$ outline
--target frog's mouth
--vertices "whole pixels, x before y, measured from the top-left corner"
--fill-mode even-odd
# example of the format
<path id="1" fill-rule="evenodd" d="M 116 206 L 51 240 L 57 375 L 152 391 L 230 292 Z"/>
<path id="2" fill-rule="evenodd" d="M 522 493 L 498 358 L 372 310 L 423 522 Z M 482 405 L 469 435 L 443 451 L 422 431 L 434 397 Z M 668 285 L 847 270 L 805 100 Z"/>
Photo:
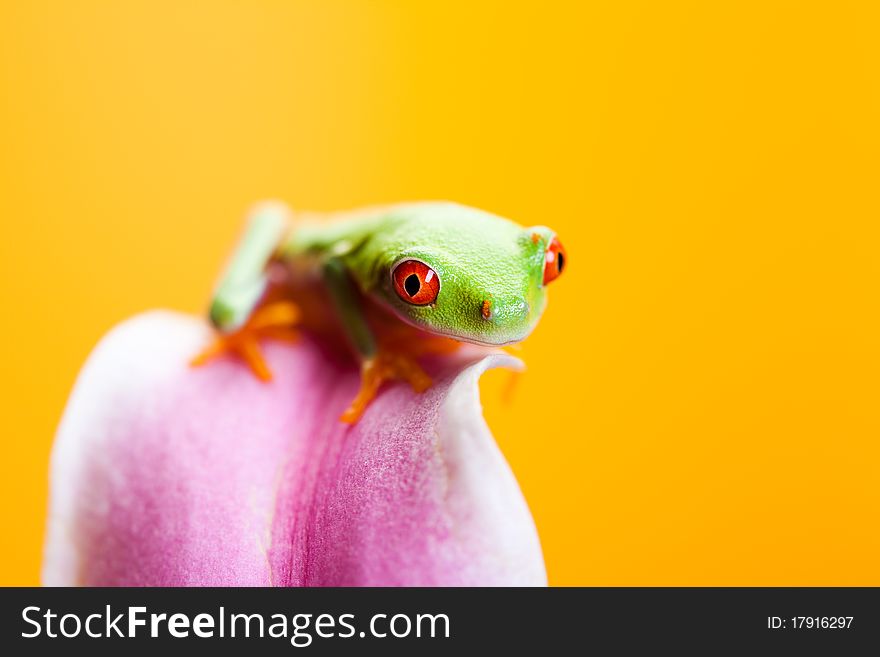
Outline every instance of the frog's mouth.
<path id="1" fill-rule="evenodd" d="M 515 337 L 501 340 L 488 340 L 466 335 L 457 334 L 449 332 L 441 332 L 433 331 L 434 333 L 466 343 L 487 347 L 503 347 L 518 343 L 525 339 L 531 332 L 531 327 L 529 330 Z"/>
<path id="2" fill-rule="evenodd" d="M 444 330 L 440 330 L 425 324 L 417 323 L 407 316 L 395 315 L 403 322 L 428 334 L 449 338 L 457 341 L 485 347 L 503 347 L 518 343 L 528 337 L 534 328 L 535 322 L 531 322 L 520 331 L 509 334 L 500 335 L 496 340 L 486 336 L 479 336 L 468 333 Z"/>

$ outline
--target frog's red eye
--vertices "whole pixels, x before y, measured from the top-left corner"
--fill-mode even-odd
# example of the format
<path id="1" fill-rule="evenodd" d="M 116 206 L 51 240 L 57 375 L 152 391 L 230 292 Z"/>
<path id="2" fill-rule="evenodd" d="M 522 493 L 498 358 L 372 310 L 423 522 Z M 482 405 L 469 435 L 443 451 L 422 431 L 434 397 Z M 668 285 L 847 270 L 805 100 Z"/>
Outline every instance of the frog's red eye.
<path id="1" fill-rule="evenodd" d="M 436 272 L 423 262 L 416 260 L 405 260 L 396 265 L 392 272 L 392 278 L 395 290 L 399 297 L 408 303 L 415 305 L 427 305 L 432 303 L 436 300 L 440 290 L 440 281 Z"/>
<path id="2" fill-rule="evenodd" d="M 545 253 L 545 260 L 543 278 L 543 282 L 545 285 L 559 277 L 562 273 L 566 263 L 566 259 L 565 250 L 558 238 L 554 237 L 552 240 Z"/>

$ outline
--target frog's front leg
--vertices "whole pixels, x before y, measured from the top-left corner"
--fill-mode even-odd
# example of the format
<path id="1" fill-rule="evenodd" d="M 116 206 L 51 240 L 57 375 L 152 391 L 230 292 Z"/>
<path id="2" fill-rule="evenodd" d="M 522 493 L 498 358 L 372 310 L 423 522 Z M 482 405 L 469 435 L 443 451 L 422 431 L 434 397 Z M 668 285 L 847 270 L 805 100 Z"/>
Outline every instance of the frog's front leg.
<path id="1" fill-rule="evenodd" d="M 267 302 L 264 297 L 269 284 L 268 266 L 288 231 L 290 222 L 288 209 L 282 203 L 268 202 L 256 206 L 250 213 L 245 233 L 215 291 L 210 308 L 210 318 L 218 332 L 213 342 L 190 362 L 194 366 L 200 366 L 221 355 L 232 354 L 242 359 L 259 379 L 267 381 L 273 377 L 262 355 L 259 342 L 263 337 L 291 341 L 297 338 L 292 327 L 299 322 L 299 310 L 292 302 L 285 300 Z"/>
<path id="2" fill-rule="evenodd" d="M 357 422 L 379 391 L 385 381 L 402 380 L 408 383 L 415 392 L 422 393 L 432 385 L 431 379 L 418 363 L 413 352 L 398 345 L 376 340 L 364 316 L 359 297 L 354 288 L 344 264 L 338 257 L 331 257 L 324 263 L 323 272 L 326 285 L 344 330 L 361 361 L 361 381 L 358 393 L 339 419 L 350 424 Z"/>

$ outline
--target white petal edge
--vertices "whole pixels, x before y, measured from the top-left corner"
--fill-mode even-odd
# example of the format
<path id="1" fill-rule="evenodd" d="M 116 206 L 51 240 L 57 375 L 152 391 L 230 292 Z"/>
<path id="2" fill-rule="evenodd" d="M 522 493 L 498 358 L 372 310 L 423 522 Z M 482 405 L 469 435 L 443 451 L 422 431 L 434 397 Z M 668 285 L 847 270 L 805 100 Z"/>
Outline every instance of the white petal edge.
<path id="1" fill-rule="evenodd" d="M 537 529 L 520 487 L 484 418 L 479 391 L 479 379 L 486 370 L 500 367 L 520 371 L 524 369 L 522 361 L 504 353 L 494 353 L 469 366 L 458 375 L 449 390 L 440 410 L 438 437 L 448 474 L 451 512 L 467 523 L 471 541 L 484 541 L 486 547 L 478 552 L 495 555 L 492 571 L 497 580 L 488 584 L 511 586 L 547 586 L 547 577 Z M 470 581 L 480 581 L 480 574 L 475 572 Z"/>

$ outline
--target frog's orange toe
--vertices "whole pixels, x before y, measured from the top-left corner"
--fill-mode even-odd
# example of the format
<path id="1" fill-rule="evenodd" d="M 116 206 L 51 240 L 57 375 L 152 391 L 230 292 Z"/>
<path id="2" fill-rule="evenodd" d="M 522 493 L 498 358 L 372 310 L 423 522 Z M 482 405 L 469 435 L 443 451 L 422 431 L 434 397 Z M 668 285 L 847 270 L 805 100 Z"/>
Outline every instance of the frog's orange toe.
<path id="1" fill-rule="evenodd" d="M 370 403 L 374 400 L 383 381 L 376 372 L 371 360 L 365 362 L 362 370 L 360 387 L 357 394 L 349 406 L 340 417 L 341 421 L 351 424 L 355 423 L 359 420 Z"/>
<path id="2" fill-rule="evenodd" d="M 416 393 L 422 393 L 431 387 L 433 381 L 413 357 L 403 353 L 395 352 L 381 352 L 377 355 L 364 361 L 361 372 L 361 383 L 359 391 L 350 405 L 340 417 L 341 421 L 352 424 L 358 421 L 368 406 L 376 397 L 383 383 L 394 380 L 402 380 L 408 383 Z"/>
<path id="3" fill-rule="evenodd" d="M 235 333 L 227 335 L 220 334 L 216 336 L 214 341 L 209 346 L 190 361 L 190 365 L 194 367 L 200 367 L 223 355 L 232 355 L 242 360 L 250 369 L 256 377 L 263 381 L 271 381 L 272 374 L 262 354 L 259 343 L 259 335 L 251 330 L 242 329 Z"/>
<path id="4" fill-rule="evenodd" d="M 299 309 L 290 301 L 279 301 L 264 306 L 256 310 L 242 328 L 235 332 L 226 334 L 220 333 L 216 335 L 214 342 L 189 362 L 194 367 L 201 366 L 222 355 L 232 354 L 245 362 L 257 378 L 267 382 L 272 380 L 272 373 L 263 356 L 259 340 L 266 338 L 292 342 L 298 338 L 298 334 L 293 327 L 299 320 L 300 316 Z"/>

